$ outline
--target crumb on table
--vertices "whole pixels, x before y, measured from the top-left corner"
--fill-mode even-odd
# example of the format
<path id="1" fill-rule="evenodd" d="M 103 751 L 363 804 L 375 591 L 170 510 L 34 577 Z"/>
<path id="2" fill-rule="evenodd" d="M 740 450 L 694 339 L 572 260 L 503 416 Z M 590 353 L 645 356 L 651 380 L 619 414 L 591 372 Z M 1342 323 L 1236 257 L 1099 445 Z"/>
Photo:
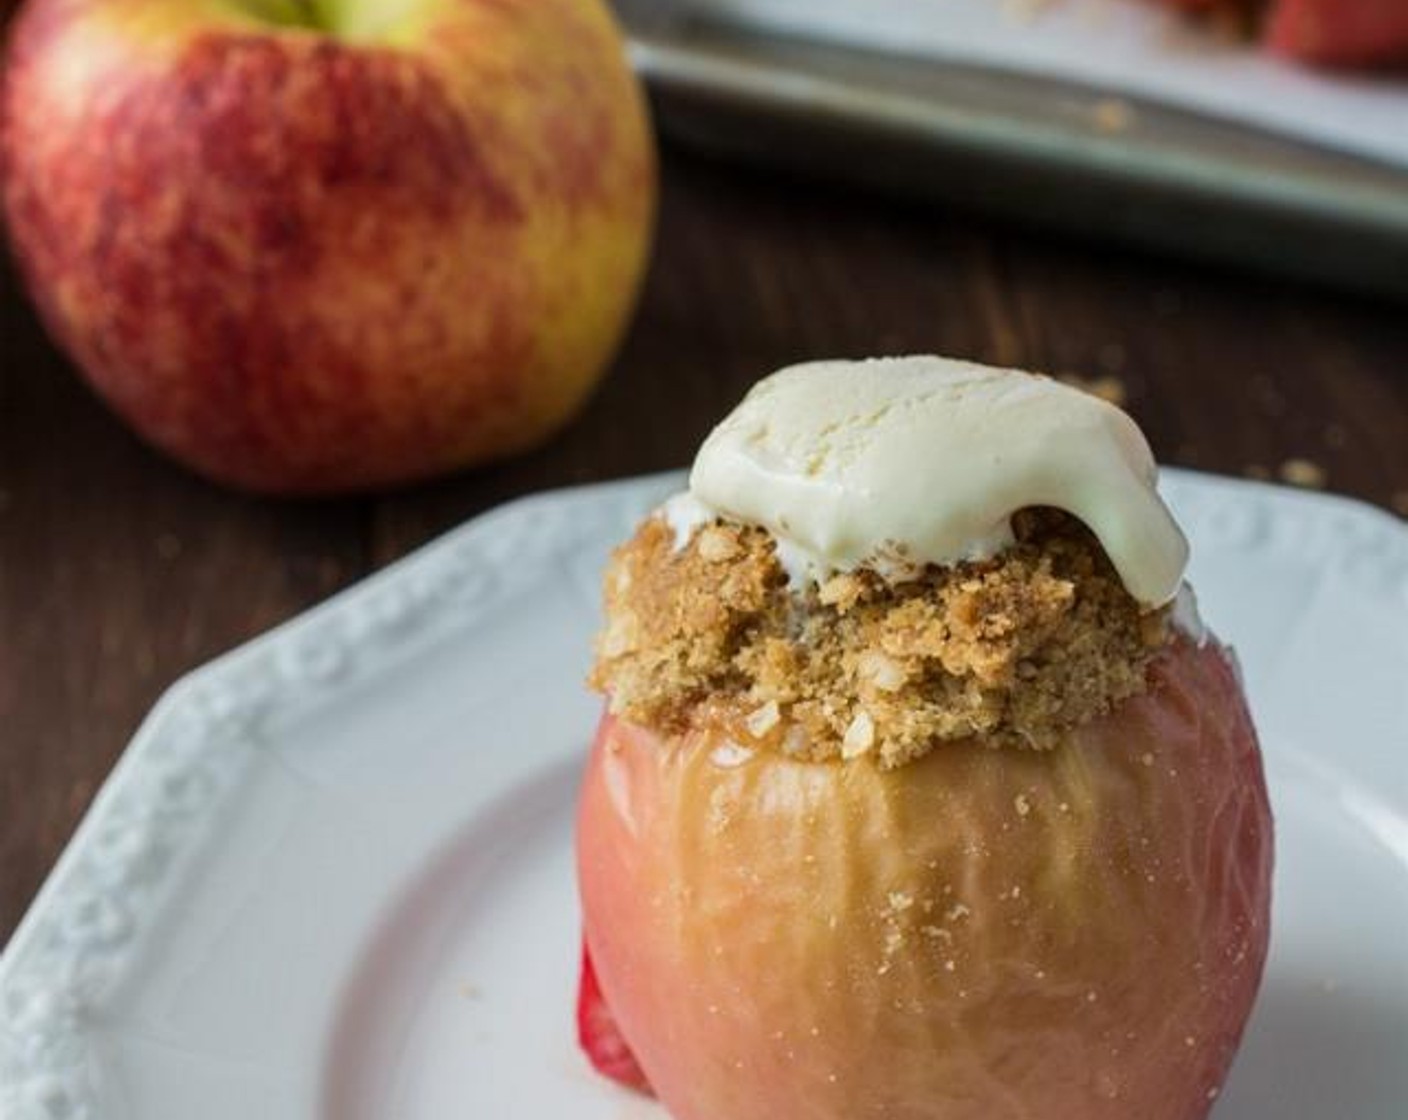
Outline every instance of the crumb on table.
<path id="1" fill-rule="evenodd" d="M 1322 489 L 1327 483 L 1327 473 L 1318 463 L 1302 458 L 1291 458 L 1282 463 L 1278 472 L 1282 481 L 1290 485 L 1310 489 Z"/>

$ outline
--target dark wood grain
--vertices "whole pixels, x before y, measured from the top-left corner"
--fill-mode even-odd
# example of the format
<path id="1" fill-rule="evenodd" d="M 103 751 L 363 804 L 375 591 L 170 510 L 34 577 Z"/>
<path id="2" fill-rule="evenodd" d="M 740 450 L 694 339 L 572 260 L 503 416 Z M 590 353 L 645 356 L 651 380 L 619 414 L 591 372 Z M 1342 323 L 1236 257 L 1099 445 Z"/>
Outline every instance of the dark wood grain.
<path id="1" fill-rule="evenodd" d="M 1304 457 L 1325 468 L 1330 488 L 1388 506 L 1408 493 L 1408 315 L 1402 307 L 1106 250 L 790 179 L 723 167 L 677 152 L 668 154 L 657 257 L 637 322 L 607 382 L 577 424 L 547 448 L 516 461 L 378 500 L 288 504 L 233 496 L 188 476 L 139 445 L 95 402 L 44 340 L 8 274 L 0 284 L 0 868 L 0 939 L 7 936 L 104 775 L 157 695 L 180 673 L 299 610 L 493 504 L 530 491 L 684 465 L 702 434 L 757 376 L 778 365 L 809 357 L 923 350 L 1122 380 L 1132 408 L 1164 461 L 1235 474 Z"/>
<path id="2" fill-rule="evenodd" d="M 179 470 L 138 443 L 85 389 L 39 333 L 7 271 L 0 289 L 3 356 L 0 377 L 0 936 L 7 936 L 119 752 L 159 693 L 182 672 L 319 600 L 365 571 L 366 506 L 355 503 L 295 506 L 261 502 L 221 491 Z"/>

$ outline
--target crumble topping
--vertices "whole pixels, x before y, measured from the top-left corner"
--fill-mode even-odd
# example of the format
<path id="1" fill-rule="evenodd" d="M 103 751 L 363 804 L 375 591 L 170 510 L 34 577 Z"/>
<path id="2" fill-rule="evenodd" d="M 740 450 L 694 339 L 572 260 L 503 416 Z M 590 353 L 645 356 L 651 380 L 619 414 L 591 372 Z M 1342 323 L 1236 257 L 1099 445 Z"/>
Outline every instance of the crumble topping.
<path id="1" fill-rule="evenodd" d="M 1094 537 L 1076 519 L 1053 510 L 1026 510 L 1012 520 L 1017 543 L 991 560 L 928 568 L 918 577 L 893 584 L 863 569 L 793 590 L 766 530 L 719 520 L 701 526 L 681 548 L 663 518 L 651 517 L 614 555 L 605 577 L 606 624 L 598 639 L 591 685 L 607 694 L 612 712 L 641 725 L 675 733 L 699 724 L 722 725 L 742 744 L 816 761 L 870 757 L 885 768 L 903 765 L 945 742 L 979 735 L 994 746 L 1052 747 L 1064 732 L 1145 689 L 1147 663 L 1170 638 L 1169 610 L 1144 611 L 1128 593 Z"/>

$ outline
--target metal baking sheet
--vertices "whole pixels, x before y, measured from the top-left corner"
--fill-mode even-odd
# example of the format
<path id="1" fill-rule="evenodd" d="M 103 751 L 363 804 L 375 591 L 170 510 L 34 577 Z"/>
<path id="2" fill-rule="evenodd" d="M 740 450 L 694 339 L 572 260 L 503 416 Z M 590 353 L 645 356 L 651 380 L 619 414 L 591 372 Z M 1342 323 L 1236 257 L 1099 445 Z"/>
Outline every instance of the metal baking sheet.
<path id="1" fill-rule="evenodd" d="M 630 37 L 633 61 L 651 91 L 658 123 L 667 137 L 750 161 L 784 165 L 1096 236 L 1408 298 L 1408 171 L 1118 93 L 1041 77 L 768 35 L 712 20 L 669 0 L 618 0 L 616 6 Z"/>

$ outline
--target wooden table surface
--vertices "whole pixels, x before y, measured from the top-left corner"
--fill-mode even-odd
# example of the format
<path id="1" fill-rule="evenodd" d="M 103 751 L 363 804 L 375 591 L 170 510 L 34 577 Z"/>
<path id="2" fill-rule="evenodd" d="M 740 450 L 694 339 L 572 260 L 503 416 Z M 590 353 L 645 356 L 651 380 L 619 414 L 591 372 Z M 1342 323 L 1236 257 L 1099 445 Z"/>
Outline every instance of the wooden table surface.
<path id="1" fill-rule="evenodd" d="M 928 351 L 1118 380 L 1163 462 L 1237 475 L 1303 459 L 1324 469 L 1328 488 L 1401 510 L 1408 499 L 1408 309 L 1056 239 L 975 218 L 729 167 L 671 150 L 666 155 L 657 255 L 637 321 L 611 375 L 582 418 L 551 446 L 513 462 L 383 498 L 315 503 L 272 502 L 223 492 L 183 472 L 140 445 L 96 402 L 41 334 L 9 270 L 0 277 L 0 942 L 7 938 L 103 778 L 158 694 L 183 672 L 301 610 L 494 504 L 532 491 L 685 465 L 700 437 L 759 374 L 807 357 Z"/>

